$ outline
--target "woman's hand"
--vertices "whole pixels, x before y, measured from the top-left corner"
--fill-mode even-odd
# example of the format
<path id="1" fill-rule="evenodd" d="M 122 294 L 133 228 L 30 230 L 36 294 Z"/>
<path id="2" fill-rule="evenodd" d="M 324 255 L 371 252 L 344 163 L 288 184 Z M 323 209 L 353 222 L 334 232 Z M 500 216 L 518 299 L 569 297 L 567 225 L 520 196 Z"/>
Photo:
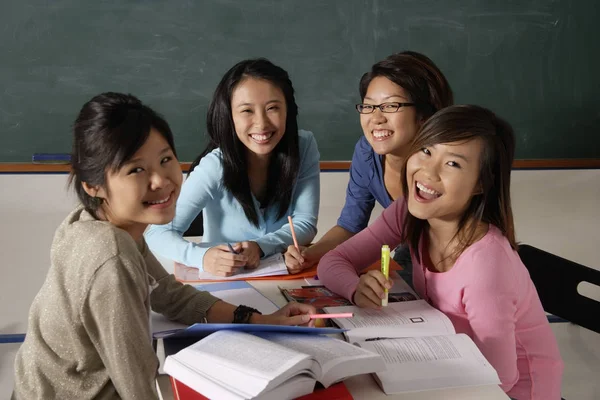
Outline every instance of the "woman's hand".
<path id="1" fill-rule="evenodd" d="M 364 308 L 381 309 L 381 301 L 385 296 L 384 289 L 390 289 L 394 283 L 385 277 L 379 270 L 372 270 L 360 276 L 360 279 L 353 297 L 353 302 L 358 306 Z"/>
<path id="2" fill-rule="evenodd" d="M 303 246 L 299 246 L 298 250 L 294 245 L 289 245 L 284 255 L 285 264 L 290 274 L 295 274 L 300 272 L 305 269 L 309 268 L 315 265 L 318 261 L 318 259 L 314 259 L 311 257 L 310 248 Z"/>
<path id="3" fill-rule="evenodd" d="M 228 245 L 219 245 L 211 248 L 205 253 L 203 260 L 203 269 L 208 272 L 216 276 L 228 277 L 233 275 L 238 272 L 239 269 L 247 265 L 248 261 L 248 256 L 244 254 L 237 254 L 230 252 Z M 239 243 L 232 247 L 237 252 L 242 251 L 242 247 Z"/>
<path id="4" fill-rule="evenodd" d="M 309 319 L 309 315 L 317 313 L 316 308 L 310 305 L 294 302 L 289 302 L 286 306 L 275 312 L 267 315 L 253 314 L 249 323 L 260 324 L 285 325 L 300 325 L 314 327 L 314 320 Z"/>
<path id="5" fill-rule="evenodd" d="M 241 254 L 247 257 L 246 267 L 252 269 L 259 267 L 262 251 L 260 247 L 256 242 L 252 241 L 244 241 L 239 244 L 241 247 Z"/>

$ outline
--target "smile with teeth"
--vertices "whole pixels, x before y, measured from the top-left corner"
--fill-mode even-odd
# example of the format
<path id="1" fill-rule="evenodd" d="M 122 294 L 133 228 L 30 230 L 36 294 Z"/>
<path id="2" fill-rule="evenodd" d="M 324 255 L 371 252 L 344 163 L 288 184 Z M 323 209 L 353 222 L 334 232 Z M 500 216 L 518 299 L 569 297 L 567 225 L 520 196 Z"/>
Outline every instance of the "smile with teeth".
<path id="1" fill-rule="evenodd" d="M 274 133 L 272 132 L 268 132 L 270 133 L 252 134 L 250 136 L 254 141 L 259 142 L 263 142 L 267 141 L 272 137 Z"/>
<path id="2" fill-rule="evenodd" d="M 441 193 L 438 192 L 432 189 L 428 188 L 419 182 L 417 182 L 416 185 L 419 191 L 423 192 L 429 195 L 437 197 L 441 196 Z"/>
<path id="3" fill-rule="evenodd" d="M 169 196 L 164 199 L 160 200 L 153 201 L 149 201 L 145 202 L 146 204 L 153 205 L 166 203 L 170 199 L 171 195 L 170 193 Z"/>
<path id="4" fill-rule="evenodd" d="M 379 139 L 385 138 L 389 137 L 393 135 L 393 131 L 389 130 L 374 130 L 372 131 L 374 138 Z"/>

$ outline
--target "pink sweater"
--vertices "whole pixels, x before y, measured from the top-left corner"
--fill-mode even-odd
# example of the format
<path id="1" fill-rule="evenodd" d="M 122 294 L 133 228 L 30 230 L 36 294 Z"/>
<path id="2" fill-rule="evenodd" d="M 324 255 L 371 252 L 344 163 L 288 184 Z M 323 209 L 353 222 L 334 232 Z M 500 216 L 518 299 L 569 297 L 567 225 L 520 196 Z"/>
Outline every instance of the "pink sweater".
<path id="1" fill-rule="evenodd" d="M 536 291 L 525 266 L 497 227 L 490 225 L 488 232 L 483 238 L 465 250 L 450 270 L 443 273 L 429 271 L 412 256 L 414 287 L 419 295 L 450 318 L 457 332 L 469 335 L 496 370 L 501 380 L 501 387 L 511 398 L 542 400 L 560 399 L 561 382 L 563 366 L 556 340 L 550 327 Z M 400 243 L 402 224 L 406 214 L 406 206 L 403 199 L 389 206 L 374 223 L 323 257 L 318 267 L 318 276 L 326 286 L 335 292 L 351 300 L 359 280 L 359 272 L 380 258 L 381 244 L 388 244 L 392 249 Z"/>

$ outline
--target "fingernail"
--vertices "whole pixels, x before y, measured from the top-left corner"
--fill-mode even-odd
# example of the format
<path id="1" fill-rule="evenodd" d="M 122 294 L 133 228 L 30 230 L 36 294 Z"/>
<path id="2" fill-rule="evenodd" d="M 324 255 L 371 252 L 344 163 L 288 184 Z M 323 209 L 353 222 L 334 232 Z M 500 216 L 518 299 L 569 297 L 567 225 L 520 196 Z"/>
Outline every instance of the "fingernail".
<path id="1" fill-rule="evenodd" d="M 310 316 L 307 314 L 306 314 L 302 316 L 302 321 L 305 322 L 309 322 L 310 320 Z"/>

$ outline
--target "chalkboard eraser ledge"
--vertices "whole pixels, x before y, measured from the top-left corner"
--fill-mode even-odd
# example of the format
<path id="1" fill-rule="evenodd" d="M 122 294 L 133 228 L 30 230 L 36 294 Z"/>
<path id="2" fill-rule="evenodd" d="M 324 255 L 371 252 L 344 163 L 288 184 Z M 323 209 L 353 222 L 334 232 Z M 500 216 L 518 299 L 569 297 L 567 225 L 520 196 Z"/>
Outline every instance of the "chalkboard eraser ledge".
<path id="1" fill-rule="evenodd" d="M 71 159 L 70 154 L 62 153 L 34 153 L 32 156 L 32 163 L 37 164 L 69 164 Z"/>

